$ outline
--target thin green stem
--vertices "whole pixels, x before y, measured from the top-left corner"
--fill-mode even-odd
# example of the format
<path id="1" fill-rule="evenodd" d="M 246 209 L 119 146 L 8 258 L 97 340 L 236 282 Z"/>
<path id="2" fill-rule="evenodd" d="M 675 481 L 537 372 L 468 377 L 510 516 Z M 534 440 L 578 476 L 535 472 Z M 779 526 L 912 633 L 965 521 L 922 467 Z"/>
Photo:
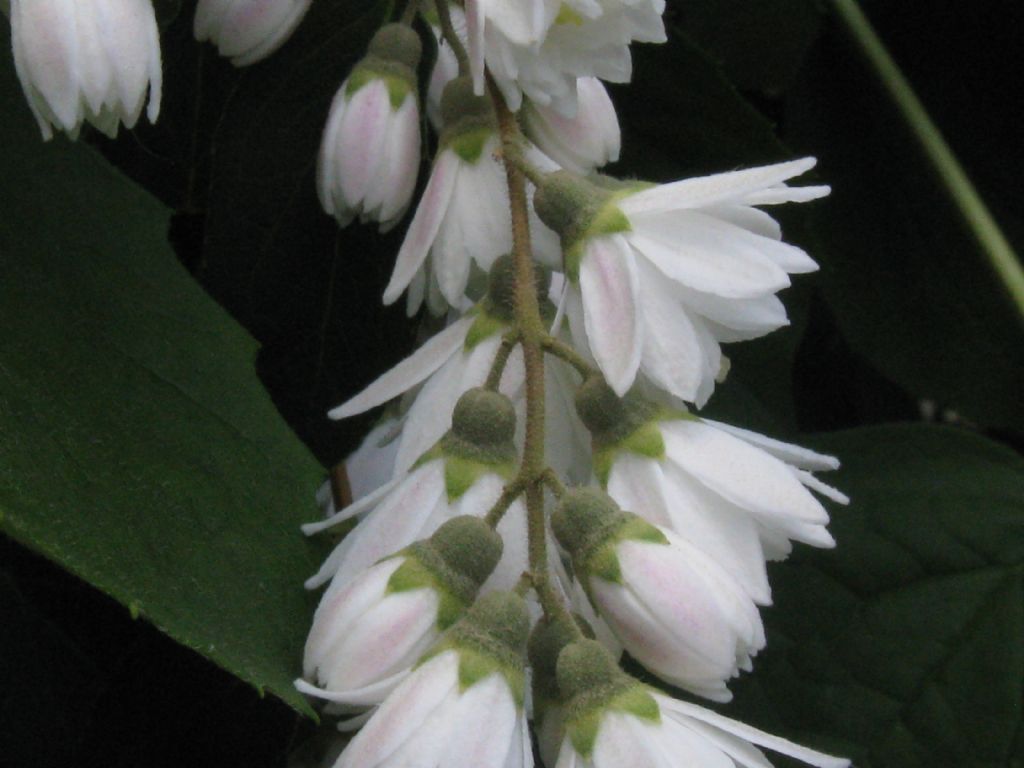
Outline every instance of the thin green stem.
<path id="1" fill-rule="evenodd" d="M 487 378 L 485 385 L 490 390 L 496 391 L 500 388 L 501 379 L 509 358 L 520 338 L 518 333 L 513 333 L 505 336 L 496 354 Z"/>
<path id="2" fill-rule="evenodd" d="M 562 360 L 570 365 L 585 379 L 597 373 L 596 369 L 592 366 L 578 353 L 570 346 L 550 335 L 546 335 L 542 340 L 542 346 L 544 351 Z"/>
<path id="3" fill-rule="evenodd" d="M 1024 270 L 1019 259 L 963 169 L 903 74 L 886 49 L 855 0 L 834 0 L 838 15 L 889 93 L 894 103 L 908 123 L 926 155 L 934 165 L 948 193 L 966 221 L 974 237 L 1024 319 Z"/>
<path id="4" fill-rule="evenodd" d="M 419 0 L 409 0 L 404 9 L 399 22 L 406 25 L 411 25 L 419 8 Z"/>
<path id="5" fill-rule="evenodd" d="M 561 481 L 552 468 L 548 467 L 543 473 L 542 478 L 543 482 L 558 500 L 561 500 L 567 491 L 566 487 Z"/>
<path id="6" fill-rule="evenodd" d="M 498 499 L 484 517 L 484 521 L 493 528 L 496 528 L 511 505 L 522 493 L 524 489 L 524 484 L 518 477 L 506 485 Z"/>
<path id="7" fill-rule="evenodd" d="M 451 17 L 448 0 L 437 0 L 435 4 L 443 36 L 451 48 L 459 65 L 460 74 L 468 74 L 470 70 L 468 54 L 454 28 Z"/>

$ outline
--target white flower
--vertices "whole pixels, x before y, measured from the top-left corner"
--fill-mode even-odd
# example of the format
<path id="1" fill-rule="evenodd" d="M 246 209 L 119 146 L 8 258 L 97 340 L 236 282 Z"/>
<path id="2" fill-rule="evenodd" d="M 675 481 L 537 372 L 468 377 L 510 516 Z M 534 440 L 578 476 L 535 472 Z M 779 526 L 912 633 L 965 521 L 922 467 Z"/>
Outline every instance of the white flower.
<path id="1" fill-rule="evenodd" d="M 764 630 L 756 607 L 737 581 L 705 554 L 669 530 L 658 528 L 633 514 L 622 512 L 608 496 L 594 489 L 577 488 L 567 493 L 552 516 L 555 535 L 572 557 L 574 570 L 598 612 L 627 651 L 642 664 L 664 680 L 713 700 L 726 701 L 732 697 L 724 681 L 751 667 L 751 659 L 765 644 Z"/>
<path id="2" fill-rule="evenodd" d="M 581 77 L 594 77 L 613 82 L 629 82 L 632 72 L 629 44 L 633 42 L 664 42 L 665 36 L 661 15 L 664 9 L 664 0 L 568 0 L 530 0 L 520 3 L 508 3 L 501 0 L 471 0 L 467 3 L 466 24 L 470 61 L 478 92 L 482 93 L 482 73 L 485 62 L 510 108 L 518 111 L 524 94 L 539 105 L 550 106 L 568 117 L 576 113 L 576 80 Z"/>
<path id="3" fill-rule="evenodd" d="M 357 214 L 362 221 L 379 221 L 383 232 L 398 222 L 408 206 L 415 186 L 420 160 L 419 111 L 415 70 L 420 58 L 420 43 L 417 34 L 403 24 L 389 24 L 379 30 L 371 42 L 368 56 L 359 63 L 335 96 L 321 144 L 317 169 L 318 192 L 322 207 L 345 227 Z"/>
<path id="4" fill-rule="evenodd" d="M 549 175 L 536 194 L 536 205 L 542 219 L 562 235 L 568 276 L 576 289 L 568 292 L 567 311 L 577 343 L 588 347 L 609 384 L 621 396 L 632 386 L 638 372 L 675 397 L 702 405 L 708 398 L 723 367 L 719 343 L 755 338 L 787 324 L 786 311 L 775 293 L 789 285 L 788 274 L 817 270 L 817 264 L 801 249 L 782 242 L 778 223 L 754 206 L 811 200 L 828 194 L 828 186 L 789 188 L 784 181 L 812 168 L 816 160 L 807 159 L 647 187 L 599 179 L 593 184 L 565 172 Z M 585 199 L 581 207 L 571 201 Z"/>
<path id="5" fill-rule="evenodd" d="M 30 107 L 46 140 L 52 138 L 54 128 L 64 131 L 72 138 L 76 138 L 83 122 L 87 121 L 110 137 L 115 136 L 121 122 L 129 129 L 135 126 L 149 92 L 148 119 L 154 123 L 160 111 L 162 75 L 158 31 L 150 0 L 12 0 L 10 7 L 13 52 L 17 72 Z"/>
<path id="6" fill-rule="evenodd" d="M 199 42 L 209 41 L 216 45 L 220 55 L 231 59 L 233 64 L 238 67 L 249 65 L 267 57 L 285 43 L 302 20 L 310 6 L 312 0 L 199 0 L 194 21 L 194 36 Z"/>
<path id="7" fill-rule="evenodd" d="M 617 503 L 661 527 L 668 528 L 713 559 L 734 577 L 755 602 L 769 605 L 771 600 L 765 564 L 765 547 L 774 559 L 789 553 L 791 539 L 819 547 L 834 547 L 834 541 L 826 529 L 829 516 L 808 487 L 841 504 L 849 503 L 844 495 L 817 480 L 808 470 L 830 470 L 838 467 L 837 459 L 708 420 L 665 410 L 634 392 L 619 400 L 603 382 L 590 380 L 580 391 L 576 402 L 581 417 L 594 436 L 596 476 Z"/>
<path id="8" fill-rule="evenodd" d="M 702 707 L 675 699 L 642 685 L 619 671 L 597 643 L 582 641 L 567 647 L 558 658 L 558 684 L 574 702 L 573 717 L 569 719 L 555 768 L 693 768 L 771 768 L 759 746 L 819 768 L 847 768 L 849 760 L 818 752 L 720 715 Z"/>
<path id="9" fill-rule="evenodd" d="M 581 174 L 586 174 L 603 165 L 618 160 L 621 146 L 621 134 L 614 106 L 604 86 L 597 78 L 587 77 L 578 79 L 576 87 L 578 106 L 575 116 L 567 118 L 549 106 L 537 105 L 528 100 L 524 102 L 520 114 L 526 134 L 538 148 L 563 168 Z"/>
<path id="10" fill-rule="evenodd" d="M 362 707 L 379 704 L 448 627 L 461 617 L 500 558 L 502 547 L 500 536 L 478 518 L 455 518 L 442 525 L 432 537 L 372 566 L 348 584 L 335 580 L 321 598 L 305 648 L 304 676 L 321 684 L 322 690 L 297 680 L 299 690 L 348 706 Z"/>
<path id="11" fill-rule="evenodd" d="M 483 385 L 505 334 L 513 328 L 512 269 L 511 258 L 504 256 L 496 260 L 489 277 L 488 294 L 464 316 L 430 339 L 410 356 L 382 375 L 362 391 L 330 412 L 330 418 L 340 419 L 357 415 L 399 397 L 422 384 L 422 388 L 406 403 L 407 409 L 401 420 L 400 435 L 395 440 L 393 468 L 396 476 L 403 473 L 447 431 L 456 400 L 470 388 Z M 584 482 L 589 476 L 589 439 L 573 408 L 575 385 L 571 378 L 574 374 L 558 361 L 550 360 L 545 367 L 545 391 L 550 427 L 545 430 L 546 452 L 553 467 L 572 482 Z M 525 409 L 525 377 L 521 348 L 512 352 L 501 381 L 500 391 L 512 399 L 518 411 Z M 540 286 L 540 301 L 547 306 L 544 287 Z"/>
<path id="12" fill-rule="evenodd" d="M 316 574 L 305 583 L 312 590 L 330 578 L 344 585 L 380 559 L 432 534 L 446 521 L 461 515 L 483 517 L 499 498 L 505 484 L 515 473 L 516 451 L 512 440 L 516 424 L 514 408 L 504 396 L 484 390 L 472 390 L 462 396 L 450 416 L 452 428 L 407 474 L 398 477 L 325 520 L 303 526 L 304 533 L 313 534 L 355 517 L 361 518 L 351 532 L 341 541 Z M 506 543 L 502 559 L 485 586 L 485 590 L 513 587 L 526 566 L 525 513 L 521 500 L 516 500 L 504 516 L 497 529 Z M 482 434 L 477 427 L 483 418 L 488 434 Z"/>
<path id="13" fill-rule="evenodd" d="M 436 156 L 429 180 L 398 254 L 394 271 L 383 297 L 386 304 L 394 303 L 424 269 L 429 255 L 430 273 L 440 292 L 452 307 L 461 308 L 466 304 L 465 292 L 473 264 L 486 272 L 498 257 L 509 252 L 512 247 L 509 198 L 504 167 L 496 156 L 500 143 L 489 100 L 471 95 L 469 81 L 458 77 L 446 86 L 443 106 L 445 129 L 441 136 L 442 147 Z M 535 257 L 552 264 L 557 263 L 559 250 L 556 237 L 533 216 L 531 230 Z M 553 169 L 551 161 L 533 150 L 531 160 L 541 167 Z M 409 306 L 410 311 L 418 310 L 418 302 Z M 424 289 L 421 284 L 417 292 L 421 297 Z"/>
<path id="14" fill-rule="evenodd" d="M 478 601 L 464 620 L 454 627 L 424 661 L 391 694 L 347 746 L 334 768 L 395 768 L 417 766 L 436 768 L 532 768 L 533 760 L 523 699 L 524 676 L 522 659 L 529 619 L 521 599 L 507 593 L 496 593 Z"/>

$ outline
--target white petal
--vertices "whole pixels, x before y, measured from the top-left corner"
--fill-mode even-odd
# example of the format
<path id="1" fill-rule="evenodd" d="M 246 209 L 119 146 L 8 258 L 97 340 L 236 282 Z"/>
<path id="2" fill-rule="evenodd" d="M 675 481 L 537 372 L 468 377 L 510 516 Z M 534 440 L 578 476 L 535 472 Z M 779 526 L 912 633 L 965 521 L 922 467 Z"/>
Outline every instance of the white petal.
<path id="1" fill-rule="evenodd" d="M 321 521 L 301 525 L 302 532 L 307 535 L 312 535 L 352 518 L 371 508 L 387 495 L 401 482 L 403 478 L 395 478 L 354 502 Z"/>
<path id="2" fill-rule="evenodd" d="M 753 744 L 767 748 L 784 755 L 795 758 L 818 768 L 845 768 L 851 764 L 849 760 L 832 756 L 801 746 L 782 738 L 764 732 L 745 724 L 723 716 L 702 707 L 665 696 L 654 694 L 662 709 L 704 722 L 727 733 L 737 736 Z"/>
<path id="3" fill-rule="evenodd" d="M 445 150 L 437 156 L 431 175 L 399 252 L 391 279 L 385 290 L 383 299 L 385 304 L 394 303 L 408 285 L 425 260 L 446 214 L 462 162 L 453 151 Z"/>
<path id="4" fill-rule="evenodd" d="M 848 505 L 850 501 L 849 497 L 837 489 L 819 480 L 808 471 L 797 469 L 793 469 L 794 474 L 805 486 L 838 503 L 844 505 Z"/>
<path id="5" fill-rule="evenodd" d="M 778 243 L 752 234 L 746 230 L 698 212 L 685 211 L 676 213 L 649 215 L 631 218 L 634 229 L 625 236 L 632 246 L 669 278 L 695 290 L 729 298 L 753 298 L 777 291 L 788 286 L 790 282 L 786 272 L 763 254 L 763 243 Z"/>
<path id="6" fill-rule="evenodd" d="M 625 239 L 620 235 L 612 235 L 591 240 L 581 261 L 579 277 L 587 339 L 596 360 L 610 387 L 621 397 L 632 386 L 639 366 L 643 342 L 641 321 L 638 315 L 638 275 L 632 253 Z"/>
<path id="7" fill-rule="evenodd" d="M 786 465 L 760 449 L 702 422 L 676 421 L 665 424 L 662 430 L 670 460 L 708 488 L 740 507 L 769 519 L 786 518 L 817 524 L 827 523 L 828 515 L 822 507 L 791 473 Z"/>
<path id="8" fill-rule="evenodd" d="M 431 717 L 450 699 L 458 693 L 458 654 L 454 651 L 447 651 L 428 661 L 411 675 L 389 696 L 362 730 L 355 736 L 336 763 L 336 768 L 367 768 L 371 766 L 381 766 L 419 731 L 429 724 Z"/>
<path id="9" fill-rule="evenodd" d="M 776 458 L 801 469 L 813 471 L 823 471 L 839 469 L 840 461 L 834 457 L 818 453 L 806 448 L 774 439 L 758 433 L 721 422 L 703 418 L 702 421 L 764 450 Z"/>
<path id="10" fill-rule="evenodd" d="M 621 201 L 620 206 L 627 216 L 640 213 L 699 208 L 729 202 L 748 203 L 746 197 L 796 176 L 800 175 L 816 165 L 816 158 L 808 157 L 802 159 L 749 169 L 687 179 L 654 187 L 629 196 Z"/>
<path id="11" fill-rule="evenodd" d="M 346 418 L 366 411 L 387 402 L 426 380 L 446 363 L 464 344 L 467 332 L 474 321 L 474 317 L 463 317 L 430 339 L 407 358 L 381 376 L 361 392 L 343 404 L 331 410 L 328 415 L 333 419 Z"/>

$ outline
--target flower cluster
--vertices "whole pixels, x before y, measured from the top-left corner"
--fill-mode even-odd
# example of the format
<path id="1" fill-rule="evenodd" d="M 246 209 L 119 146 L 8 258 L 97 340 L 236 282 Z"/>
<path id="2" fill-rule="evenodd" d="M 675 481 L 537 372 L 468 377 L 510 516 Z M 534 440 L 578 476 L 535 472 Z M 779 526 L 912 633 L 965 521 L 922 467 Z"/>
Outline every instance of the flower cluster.
<path id="1" fill-rule="evenodd" d="M 306 587 L 328 584 L 310 632 L 300 690 L 326 701 L 325 712 L 348 715 L 339 728 L 364 727 L 339 756 L 336 766 L 533 766 L 530 718 L 548 766 L 765 766 L 761 746 L 817 766 L 845 766 L 849 762 L 801 747 L 652 689 L 622 672 L 616 660 L 623 650 L 659 679 L 712 701 L 729 701 L 728 681 L 751 667 L 766 641 L 759 608 L 772 602 L 766 562 L 787 557 L 794 543 L 832 547 L 821 497 L 845 505 L 847 498 L 812 474 L 838 468 L 836 459 L 697 415 L 729 368 L 719 345 L 760 337 L 788 323 L 778 295 L 794 275 L 818 268 L 804 251 L 782 240 L 780 227 L 763 207 L 820 198 L 829 188 L 788 184 L 815 165 L 812 158 L 663 184 L 603 176 L 598 169 L 619 156 L 620 136 L 615 110 L 602 81 L 629 80 L 631 42 L 664 40 L 659 0 L 409 2 L 401 21 L 382 26 L 334 98 L 321 146 L 317 176 L 322 207 L 343 226 L 356 219 L 394 228 L 414 206 L 383 300 L 444 317 L 444 329 L 329 415 L 344 419 L 390 403 L 387 414 L 347 463 L 354 499 L 342 508 L 326 487 L 320 496 L 326 517 L 303 528 L 310 535 L 346 522 L 351 528 Z M 421 72 L 424 44 L 410 23 L 417 13 L 432 28 L 437 46 L 433 72 Z M 413 204 L 422 146 L 436 146 L 422 196 Z M 433 126 L 436 142 L 419 136 L 423 125 Z"/>
<path id="2" fill-rule="evenodd" d="M 18 78 L 45 140 L 51 139 L 55 129 L 75 139 L 86 122 L 113 139 L 121 125 L 133 129 L 145 105 L 148 119 L 155 123 L 160 111 L 162 88 L 162 67 L 159 35 L 152 0 L 10 0 L 12 44 Z M 194 31 L 197 41 L 210 41 L 236 66 L 244 66 L 264 59 L 286 42 L 310 8 L 311 0 L 199 0 L 194 19 Z"/>

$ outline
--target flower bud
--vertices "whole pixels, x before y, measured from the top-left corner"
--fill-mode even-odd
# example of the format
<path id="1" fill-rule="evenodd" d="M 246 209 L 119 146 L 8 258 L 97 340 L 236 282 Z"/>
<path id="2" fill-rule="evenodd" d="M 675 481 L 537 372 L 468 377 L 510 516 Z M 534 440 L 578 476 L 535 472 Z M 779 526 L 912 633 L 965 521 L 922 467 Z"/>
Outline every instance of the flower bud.
<path id="1" fill-rule="evenodd" d="M 323 208 L 344 226 L 358 215 L 362 221 L 379 221 L 384 232 L 401 218 L 410 203 L 420 164 L 419 104 L 417 95 L 416 72 L 421 53 L 421 44 L 415 32 L 403 24 L 389 24 L 379 29 L 370 44 L 368 53 L 342 85 L 334 99 L 321 145 L 317 169 L 318 192 Z"/>
<path id="2" fill-rule="evenodd" d="M 555 535 L 572 557 L 574 569 L 596 610 L 630 654 L 654 673 L 672 683 L 718 701 L 730 698 L 724 681 L 750 665 L 750 657 L 764 645 L 763 628 L 755 605 L 733 577 L 697 548 L 673 534 L 620 509 L 610 497 L 594 489 L 574 489 L 566 494 L 551 518 Z"/>
<path id="3" fill-rule="evenodd" d="M 310 6 L 312 0 L 199 0 L 194 21 L 194 37 L 200 42 L 209 41 L 216 45 L 221 56 L 229 58 L 236 67 L 246 66 L 266 58 L 284 44 L 302 20 Z"/>
<path id="4" fill-rule="evenodd" d="M 305 650 L 304 675 L 321 683 L 324 691 L 300 684 L 302 690 L 343 704 L 358 706 L 377 704 L 397 685 L 416 661 L 464 612 L 501 558 L 502 543 L 499 535 L 479 518 L 460 516 L 445 523 L 427 540 L 418 542 L 373 566 L 351 582 L 333 581 L 318 607 Z"/>
<path id="5" fill-rule="evenodd" d="M 468 390 L 459 398 L 452 416 L 452 427 L 449 438 L 445 444 L 445 451 L 464 457 L 488 462 L 513 459 L 515 455 L 513 440 L 516 426 L 516 416 L 513 404 L 506 396 L 494 391 L 479 387 Z"/>
<path id="6" fill-rule="evenodd" d="M 155 16 L 149 0 L 78 0 L 71 2 L 56 0 L 12 0 L 10 7 L 13 51 L 17 72 L 27 99 L 45 140 L 52 138 L 54 128 L 65 131 L 72 139 L 76 138 L 83 122 L 88 122 L 110 137 L 116 136 L 120 123 L 131 129 L 136 123 L 149 92 L 148 119 L 154 123 L 160 111 L 162 76 L 160 46 Z"/>

